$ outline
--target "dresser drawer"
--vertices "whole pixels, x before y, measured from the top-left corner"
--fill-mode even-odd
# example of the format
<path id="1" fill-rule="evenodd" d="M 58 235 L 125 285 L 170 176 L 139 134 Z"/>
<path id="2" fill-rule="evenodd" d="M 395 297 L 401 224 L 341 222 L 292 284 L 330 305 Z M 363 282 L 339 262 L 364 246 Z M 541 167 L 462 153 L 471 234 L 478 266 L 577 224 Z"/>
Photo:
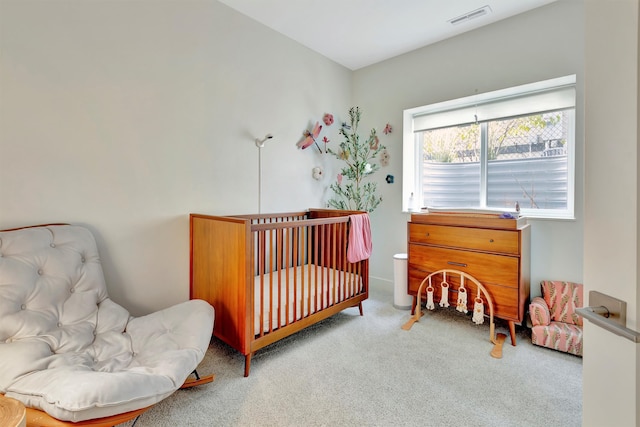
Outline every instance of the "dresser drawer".
<path id="1" fill-rule="evenodd" d="M 409 243 L 420 243 L 484 251 L 496 253 L 504 253 L 517 255 L 519 252 L 519 231 L 500 230 L 457 227 L 409 223 Z"/>
<path id="2" fill-rule="evenodd" d="M 452 269 L 466 272 L 478 280 L 484 285 L 495 284 L 511 288 L 519 288 L 519 261 L 517 257 L 467 251 L 421 245 L 409 244 L 408 267 L 410 271 L 416 270 L 425 273 L 423 277 L 432 272 L 442 269 Z"/>

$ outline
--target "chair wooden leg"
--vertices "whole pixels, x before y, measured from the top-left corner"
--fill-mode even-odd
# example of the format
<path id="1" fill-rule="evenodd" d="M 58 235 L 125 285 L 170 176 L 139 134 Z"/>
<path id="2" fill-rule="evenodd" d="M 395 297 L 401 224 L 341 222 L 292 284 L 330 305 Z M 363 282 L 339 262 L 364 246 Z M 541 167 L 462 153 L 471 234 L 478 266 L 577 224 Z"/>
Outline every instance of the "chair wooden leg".
<path id="1" fill-rule="evenodd" d="M 56 419 L 44 412 L 33 408 L 26 408 L 26 425 L 36 427 L 110 427 L 133 419 L 137 420 L 140 415 L 152 406 L 147 407 L 125 413 L 103 418 L 87 420 L 78 422 L 64 421 Z M 201 377 L 194 370 L 195 378 L 188 378 L 180 388 L 187 388 L 212 382 L 216 376 L 212 375 Z"/>
<path id="2" fill-rule="evenodd" d="M 133 419 L 137 419 L 140 415 L 152 406 L 108 417 L 77 422 L 63 421 L 56 419 L 44 412 L 31 408 L 26 408 L 26 425 L 29 427 L 111 427 L 128 421 Z"/>
<path id="3" fill-rule="evenodd" d="M 197 370 L 194 370 L 193 373 L 196 378 L 187 378 L 183 384 L 179 389 L 183 389 L 192 387 L 212 382 L 216 376 L 214 374 L 202 377 L 198 376 Z"/>

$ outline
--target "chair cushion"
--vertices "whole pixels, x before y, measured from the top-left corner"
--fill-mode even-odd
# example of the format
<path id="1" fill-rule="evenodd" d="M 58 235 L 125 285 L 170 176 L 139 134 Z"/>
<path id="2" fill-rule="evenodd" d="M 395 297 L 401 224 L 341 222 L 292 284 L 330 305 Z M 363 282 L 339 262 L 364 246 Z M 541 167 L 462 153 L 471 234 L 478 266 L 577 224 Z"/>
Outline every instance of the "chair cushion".
<path id="1" fill-rule="evenodd" d="M 78 421 L 108 416 L 143 408 L 161 400 L 177 390 L 202 359 L 210 341 L 213 325 L 213 307 L 201 300 L 188 301 L 139 318 L 132 318 L 127 310 L 109 299 L 94 238 L 86 228 L 75 226 L 48 226 L 0 232 L 0 374 L 0 392 L 21 401 L 27 406 L 40 409 L 61 420 Z"/>
<path id="2" fill-rule="evenodd" d="M 534 297 L 529 306 L 529 310 L 532 323 L 533 326 L 544 325 L 549 325 L 551 318 L 550 312 L 548 306 L 542 297 Z"/>
<path id="3" fill-rule="evenodd" d="M 562 322 L 552 322 L 547 326 L 540 325 L 532 327 L 532 342 L 533 344 L 573 354 L 581 357 L 583 353 L 583 346 L 582 327 Z"/>
<path id="4" fill-rule="evenodd" d="M 582 317 L 578 316 L 575 311 L 578 308 L 583 307 L 583 285 L 575 283 L 563 281 L 542 281 L 541 285 L 543 297 L 549 308 L 552 321 L 564 322 L 569 324 L 582 326 L 583 322 Z"/>

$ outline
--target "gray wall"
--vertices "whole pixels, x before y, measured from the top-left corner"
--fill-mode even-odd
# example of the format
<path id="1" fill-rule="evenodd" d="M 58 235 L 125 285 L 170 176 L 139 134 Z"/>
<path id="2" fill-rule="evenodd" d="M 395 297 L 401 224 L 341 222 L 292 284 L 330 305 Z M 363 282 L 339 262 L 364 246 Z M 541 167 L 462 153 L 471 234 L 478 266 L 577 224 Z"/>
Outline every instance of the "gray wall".
<path id="1" fill-rule="evenodd" d="M 0 17 L 0 121 L 0 228 L 59 221 L 89 224 L 98 238 L 112 297 L 135 313 L 143 313 L 188 298 L 188 213 L 236 214 L 258 211 L 258 151 L 252 140 L 271 131 L 276 137 L 262 151 L 262 212 L 285 211 L 325 206 L 336 165 L 330 158 L 294 147 L 305 129 L 326 112 L 336 114 L 336 124 L 345 120 L 348 107 L 359 104 L 363 112 L 362 131 L 375 127 L 391 155 L 391 163 L 375 176 L 385 201 L 372 215 L 374 248 L 370 274 L 387 285 L 393 280 L 393 253 L 406 252 L 406 215 L 401 212 L 402 109 L 574 73 L 578 75 L 576 221 L 533 220 L 532 225 L 532 291 L 542 277 L 582 281 L 583 176 L 583 2 L 561 1 L 355 72 L 350 71 L 214 1 L 154 2 L 2 1 Z M 318 165 L 326 168 L 324 181 L 312 180 L 311 169 Z M 387 122 L 395 129 L 389 136 L 381 132 Z M 385 184 L 386 173 L 395 175 L 395 184 Z M 337 125 L 327 135 L 338 143 Z"/>
<path id="2" fill-rule="evenodd" d="M 262 212 L 287 211 L 323 206 L 327 183 L 313 180 L 311 170 L 321 160 L 311 150 L 301 151 L 295 147 L 305 129 L 325 112 L 347 112 L 351 101 L 352 72 L 215 1 L 41 1 L 1 0 L 0 11 L 0 229 L 40 223 L 65 222 L 88 224 L 97 236 L 111 297 L 139 315 L 189 298 L 189 213 L 234 214 L 258 212 L 258 150 L 253 140 L 270 132 L 275 136 L 262 151 Z"/>

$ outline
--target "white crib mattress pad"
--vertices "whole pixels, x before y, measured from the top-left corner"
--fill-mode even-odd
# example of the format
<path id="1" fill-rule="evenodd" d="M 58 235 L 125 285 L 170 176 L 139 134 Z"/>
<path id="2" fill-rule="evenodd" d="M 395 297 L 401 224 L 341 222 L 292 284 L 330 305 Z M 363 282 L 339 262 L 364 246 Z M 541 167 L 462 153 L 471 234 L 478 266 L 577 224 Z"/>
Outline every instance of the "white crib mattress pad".
<path id="1" fill-rule="evenodd" d="M 352 272 L 311 264 L 307 264 L 299 266 L 283 269 L 254 276 L 254 335 L 259 335 L 261 330 L 267 332 L 274 330 L 333 305 L 334 301 L 340 302 L 363 291 L 363 282 L 359 274 Z M 263 309 L 261 314 L 261 300 Z M 262 316 L 262 328 L 260 320 Z"/>

